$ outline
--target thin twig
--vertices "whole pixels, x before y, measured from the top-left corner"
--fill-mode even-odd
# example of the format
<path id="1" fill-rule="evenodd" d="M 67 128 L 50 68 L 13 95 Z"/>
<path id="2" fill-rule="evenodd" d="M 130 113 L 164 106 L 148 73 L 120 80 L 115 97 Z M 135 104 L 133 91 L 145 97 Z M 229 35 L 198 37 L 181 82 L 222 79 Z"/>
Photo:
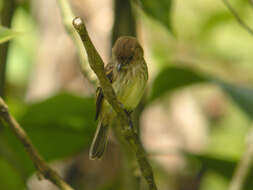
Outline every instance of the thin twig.
<path id="1" fill-rule="evenodd" d="M 95 84 L 96 82 L 93 74 L 89 68 L 88 69 L 88 64 L 86 64 L 87 60 L 87 57 L 85 53 L 85 49 L 84 48 L 81 40 L 78 34 L 74 28 L 72 24 L 72 20 L 74 17 L 74 15 L 71 8 L 69 3 L 68 0 L 57 0 L 59 5 L 59 7 L 62 17 L 62 21 L 65 28 L 69 35 L 72 39 L 77 47 L 80 60 L 80 65 L 81 71 L 83 75 L 91 84 Z"/>
<path id="2" fill-rule="evenodd" d="M 157 188 L 154 180 L 153 173 L 151 166 L 148 161 L 146 153 L 138 137 L 138 135 L 129 125 L 130 121 L 129 118 L 123 109 L 121 105 L 117 100 L 115 93 L 109 80 L 106 76 L 104 69 L 104 63 L 94 46 L 89 36 L 85 25 L 83 21 L 79 16 L 73 20 L 73 24 L 80 36 L 87 53 L 90 67 L 96 74 L 104 93 L 105 97 L 117 114 L 122 127 L 122 133 L 123 135 L 134 151 L 141 171 L 143 176 L 146 180 L 149 186 L 149 190 L 157 190 Z"/>
<path id="3" fill-rule="evenodd" d="M 30 157 L 36 168 L 39 175 L 52 182 L 62 190 L 73 190 L 68 184 L 64 182 L 64 181 L 57 173 L 57 172 L 50 168 L 47 164 L 42 158 L 34 146 L 24 130 L 23 129 L 15 119 L 9 112 L 8 108 L 6 104 L 0 96 L 0 118 L 2 118 L 8 125 L 13 131 L 16 136 L 24 146 L 25 149 Z"/>
<path id="4" fill-rule="evenodd" d="M 242 20 L 237 12 L 236 12 L 228 1 L 229 0 L 222 0 L 226 6 L 236 19 L 241 27 L 243 27 L 249 34 L 253 35 L 253 29 L 249 26 Z"/>
<path id="5" fill-rule="evenodd" d="M 229 190 L 238 190 L 242 189 L 244 183 L 248 173 L 249 173 L 253 159 L 253 129 L 251 129 L 251 130 L 247 138 L 248 138 L 247 141 L 248 139 L 246 150 L 239 164 L 236 169 L 232 179 L 229 186 Z"/>

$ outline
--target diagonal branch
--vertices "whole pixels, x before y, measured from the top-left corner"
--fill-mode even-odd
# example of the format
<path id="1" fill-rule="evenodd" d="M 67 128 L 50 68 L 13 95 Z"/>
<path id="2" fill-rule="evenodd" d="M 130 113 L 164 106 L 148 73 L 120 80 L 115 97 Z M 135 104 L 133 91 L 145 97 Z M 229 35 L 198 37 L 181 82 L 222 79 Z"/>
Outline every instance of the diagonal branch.
<path id="1" fill-rule="evenodd" d="M 73 24 L 80 36 L 87 53 L 88 57 L 89 64 L 91 68 L 96 74 L 102 88 L 105 97 L 117 114 L 122 127 L 122 133 L 123 135 L 134 151 L 140 168 L 143 176 L 146 180 L 149 186 L 149 190 L 157 190 L 157 188 L 154 180 L 153 173 L 151 166 L 148 161 L 145 151 L 138 137 L 138 135 L 133 128 L 129 127 L 129 125 L 131 122 L 130 118 L 127 115 L 121 105 L 117 100 L 115 93 L 109 80 L 106 76 L 104 69 L 104 63 L 102 59 L 95 48 L 89 36 L 84 23 L 80 17 L 78 17 L 73 20 Z"/>
<path id="2" fill-rule="evenodd" d="M 253 35 L 253 29 L 244 22 L 240 17 L 237 12 L 236 12 L 228 1 L 229 0 L 222 0 L 226 6 L 236 19 L 241 27 L 243 27 L 249 34 Z"/>
<path id="3" fill-rule="evenodd" d="M 16 136 L 24 146 L 24 147 L 31 159 L 40 175 L 41 176 L 55 184 L 57 186 L 62 190 L 73 190 L 68 184 L 64 182 L 64 181 L 54 170 L 50 168 L 47 164 L 42 158 L 34 146 L 24 130 L 23 129 L 15 119 L 9 112 L 8 108 L 6 104 L 0 96 L 0 119 L 2 118 L 8 125 L 12 130 Z"/>

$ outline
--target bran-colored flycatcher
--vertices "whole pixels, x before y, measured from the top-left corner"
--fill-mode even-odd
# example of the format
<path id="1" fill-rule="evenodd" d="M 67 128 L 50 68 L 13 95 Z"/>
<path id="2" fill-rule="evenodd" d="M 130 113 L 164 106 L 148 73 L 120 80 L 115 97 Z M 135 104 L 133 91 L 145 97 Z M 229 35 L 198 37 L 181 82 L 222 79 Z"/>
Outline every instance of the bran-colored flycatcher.
<path id="1" fill-rule="evenodd" d="M 105 69 L 107 76 L 112 84 L 118 100 L 123 106 L 126 111 L 130 113 L 134 110 L 140 101 L 143 95 L 144 91 L 148 78 L 148 68 L 143 56 L 143 50 L 136 38 L 128 36 L 123 36 L 118 39 L 114 45 L 112 51 L 112 62 L 106 65 Z M 107 142 L 108 130 L 109 126 L 117 119 L 117 115 L 109 103 L 104 98 L 103 92 L 101 87 L 98 86 L 96 96 L 96 119 L 98 119 L 98 125 L 90 150 L 89 155 L 90 159 L 100 159 L 102 156 L 105 150 Z"/>

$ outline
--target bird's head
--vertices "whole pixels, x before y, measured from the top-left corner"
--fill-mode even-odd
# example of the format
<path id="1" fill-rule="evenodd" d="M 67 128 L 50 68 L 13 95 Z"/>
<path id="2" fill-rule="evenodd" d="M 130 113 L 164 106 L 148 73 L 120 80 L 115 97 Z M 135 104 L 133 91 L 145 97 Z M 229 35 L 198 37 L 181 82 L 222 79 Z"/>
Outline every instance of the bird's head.
<path id="1" fill-rule="evenodd" d="M 130 66 L 140 62 L 143 58 L 143 50 L 141 46 L 135 37 L 125 36 L 118 38 L 114 45 L 112 50 L 112 54 L 113 62 L 116 63 L 116 67 L 118 71 L 126 69 Z"/>

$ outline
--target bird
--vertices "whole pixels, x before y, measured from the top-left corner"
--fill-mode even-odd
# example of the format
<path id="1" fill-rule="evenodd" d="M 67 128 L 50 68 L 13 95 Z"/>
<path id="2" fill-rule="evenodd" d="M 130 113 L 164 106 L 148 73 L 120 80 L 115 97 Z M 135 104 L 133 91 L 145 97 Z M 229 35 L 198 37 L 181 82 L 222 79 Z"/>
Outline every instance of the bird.
<path id="1" fill-rule="evenodd" d="M 148 79 L 148 68 L 146 62 L 144 58 L 144 53 L 143 49 L 138 41 L 135 37 L 127 36 L 120 36 L 116 41 L 112 49 L 112 61 L 107 64 L 105 68 L 106 75 L 111 83 L 116 95 L 117 99 L 124 109 L 129 116 L 139 103 L 144 93 L 145 89 Z M 96 112 L 95 119 L 98 120 L 98 124 L 90 149 L 89 154 L 89 158 L 92 160 L 101 159 L 105 151 L 107 145 L 108 137 L 108 129 L 117 118 L 117 114 L 116 113 L 108 102 L 104 97 L 103 91 L 101 87 L 98 87 L 96 91 Z"/>

